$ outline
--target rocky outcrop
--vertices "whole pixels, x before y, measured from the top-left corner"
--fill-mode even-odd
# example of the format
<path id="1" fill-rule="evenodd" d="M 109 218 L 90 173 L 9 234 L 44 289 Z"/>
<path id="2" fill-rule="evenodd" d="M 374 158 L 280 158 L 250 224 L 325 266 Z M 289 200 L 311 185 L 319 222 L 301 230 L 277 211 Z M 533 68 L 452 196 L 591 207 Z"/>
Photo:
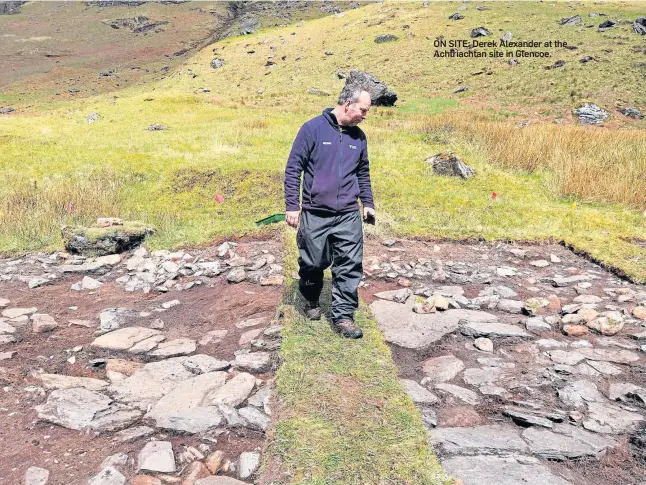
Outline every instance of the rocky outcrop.
<path id="1" fill-rule="evenodd" d="M 466 179 L 475 175 L 475 171 L 467 165 L 456 155 L 450 151 L 448 152 L 443 152 L 435 155 L 426 160 L 426 163 L 432 165 L 433 170 L 437 175 L 450 176 L 457 176 Z"/>
<path id="2" fill-rule="evenodd" d="M 373 106 L 394 106 L 394 105 L 398 98 L 397 94 L 381 81 L 372 75 L 366 72 L 358 70 L 352 70 L 346 80 L 346 85 L 354 85 L 367 90 L 371 95 Z"/>
<path id="3" fill-rule="evenodd" d="M 153 233 L 154 229 L 150 226 L 138 221 L 124 222 L 123 226 L 97 227 L 83 227 L 79 226 L 73 227 L 63 226 L 62 231 L 64 243 L 66 250 L 73 254 L 80 254 L 86 256 L 100 256 L 123 252 L 137 246 L 142 243 L 146 236 Z"/>

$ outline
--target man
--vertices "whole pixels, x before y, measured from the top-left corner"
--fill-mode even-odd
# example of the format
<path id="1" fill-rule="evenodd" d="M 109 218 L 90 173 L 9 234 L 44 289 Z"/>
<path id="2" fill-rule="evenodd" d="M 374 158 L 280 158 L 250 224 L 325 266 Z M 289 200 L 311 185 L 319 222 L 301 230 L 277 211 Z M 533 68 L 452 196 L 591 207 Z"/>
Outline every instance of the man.
<path id="1" fill-rule="evenodd" d="M 299 290 L 306 301 L 305 310 L 307 317 L 314 320 L 322 318 L 319 299 L 323 284 L 323 272 L 331 263 L 333 279 L 331 318 L 333 329 L 347 338 L 362 338 L 363 332 L 353 321 L 354 312 L 358 306 L 358 287 L 362 276 L 363 240 L 361 215 L 357 198 L 363 203 L 363 221 L 374 224 L 375 212 L 371 187 L 366 136 L 357 125 L 366 118 L 371 105 L 370 93 L 360 86 L 346 84 L 335 108 L 326 108 L 321 115 L 306 122 L 298 132 L 287 162 L 285 176 L 286 221 L 292 228 L 300 225 L 297 235 L 297 244 L 299 248 Z M 301 191 L 301 174 L 303 174 L 302 201 L 298 204 Z"/>

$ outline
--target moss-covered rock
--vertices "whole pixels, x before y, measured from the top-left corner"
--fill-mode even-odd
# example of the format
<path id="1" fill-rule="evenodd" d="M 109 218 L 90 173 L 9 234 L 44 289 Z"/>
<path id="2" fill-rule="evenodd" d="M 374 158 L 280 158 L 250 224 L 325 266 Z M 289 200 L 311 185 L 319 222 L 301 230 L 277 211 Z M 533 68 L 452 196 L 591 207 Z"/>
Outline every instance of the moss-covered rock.
<path id="1" fill-rule="evenodd" d="M 66 250 L 74 254 L 80 254 L 86 256 L 100 256 L 122 252 L 137 246 L 142 243 L 146 236 L 153 233 L 155 229 L 151 226 L 138 221 L 124 221 L 123 225 L 106 227 L 87 227 L 77 226 L 73 227 L 63 226 L 62 234 Z"/>

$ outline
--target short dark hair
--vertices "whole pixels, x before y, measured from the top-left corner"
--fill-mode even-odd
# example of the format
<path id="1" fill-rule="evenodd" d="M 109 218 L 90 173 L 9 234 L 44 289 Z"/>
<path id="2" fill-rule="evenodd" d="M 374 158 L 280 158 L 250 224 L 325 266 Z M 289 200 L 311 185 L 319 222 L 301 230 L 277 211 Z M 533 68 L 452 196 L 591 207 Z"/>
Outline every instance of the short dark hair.
<path id="1" fill-rule="evenodd" d="M 339 96 L 337 104 L 341 105 L 347 102 L 356 103 L 359 99 L 361 92 L 368 92 L 372 98 L 370 91 L 365 87 L 360 85 L 351 83 L 347 83 L 342 90 Z"/>

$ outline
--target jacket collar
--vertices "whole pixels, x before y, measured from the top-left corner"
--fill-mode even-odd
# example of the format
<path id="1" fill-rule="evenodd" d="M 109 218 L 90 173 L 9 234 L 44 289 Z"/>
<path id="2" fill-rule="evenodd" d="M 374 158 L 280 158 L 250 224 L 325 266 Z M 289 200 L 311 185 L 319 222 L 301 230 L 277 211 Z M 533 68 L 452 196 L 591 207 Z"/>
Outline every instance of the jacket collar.
<path id="1" fill-rule="evenodd" d="M 339 125 L 336 117 L 334 113 L 334 108 L 325 108 L 322 113 L 322 114 L 326 119 L 335 129 L 339 129 Z"/>

